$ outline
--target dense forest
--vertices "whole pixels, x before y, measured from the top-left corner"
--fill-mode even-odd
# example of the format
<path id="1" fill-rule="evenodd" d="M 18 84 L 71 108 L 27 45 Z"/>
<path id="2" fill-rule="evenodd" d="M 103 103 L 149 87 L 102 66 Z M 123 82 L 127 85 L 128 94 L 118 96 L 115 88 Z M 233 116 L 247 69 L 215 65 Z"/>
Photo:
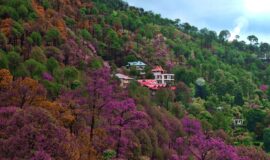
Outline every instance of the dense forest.
<path id="1" fill-rule="evenodd" d="M 270 65 L 270 45 L 261 41 L 254 35 L 247 36 L 247 41 L 242 41 L 237 35 L 233 41 L 229 41 L 230 33 L 227 29 L 217 33 L 206 28 L 200 29 L 179 19 L 173 20 L 163 18 L 158 14 L 131 6 L 121 0 L 0 0 L 0 160 L 135 160 L 270 160 L 270 120 Z M 119 79 L 113 75 L 120 72 L 136 79 L 141 79 L 140 73 L 134 68 L 126 68 L 127 63 L 133 61 L 142 61 L 148 65 L 144 70 L 146 79 L 151 79 L 154 75 L 150 72 L 156 65 L 161 66 L 169 72 L 175 74 L 174 90 L 167 88 L 162 88 L 154 92 L 140 85 L 136 80 L 131 81 L 127 87 L 121 87 Z"/>

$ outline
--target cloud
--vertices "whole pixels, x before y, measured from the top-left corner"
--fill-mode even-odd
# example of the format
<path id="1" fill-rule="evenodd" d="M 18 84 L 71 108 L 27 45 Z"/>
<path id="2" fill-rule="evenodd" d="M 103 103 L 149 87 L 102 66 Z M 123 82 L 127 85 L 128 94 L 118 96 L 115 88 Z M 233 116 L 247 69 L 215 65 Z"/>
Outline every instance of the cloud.
<path id="1" fill-rule="evenodd" d="M 238 35 L 239 35 L 245 31 L 242 30 L 245 30 L 248 26 L 249 22 L 248 18 L 244 17 L 238 17 L 240 18 L 236 19 L 235 24 L 236 22 L 236 25 L 232 31 L 231 30 L 231 35 L 229 39 L 229 41 L 233 41 L 236 37 Z"/>

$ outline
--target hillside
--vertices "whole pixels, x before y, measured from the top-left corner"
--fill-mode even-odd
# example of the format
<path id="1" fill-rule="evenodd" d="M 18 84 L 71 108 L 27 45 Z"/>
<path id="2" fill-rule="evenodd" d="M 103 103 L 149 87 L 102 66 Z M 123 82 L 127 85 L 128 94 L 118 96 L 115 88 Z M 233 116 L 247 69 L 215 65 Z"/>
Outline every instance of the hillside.
<path id="1" fill-rule="evenodd" d="M 259 41 L 255 35 L 250 35 L 247 43 L 236 38 L 232 43 L 228 41 L 230 34 L 226 29 L 217 33 L 206 28 L 200 29 L 187 23 L 182 23 L 179 19 L 173 20 L 163 18 L 158 14 L 131 6 L 120 0 L 0 0 L 0 159 L 63 160 L 188 160 L 270 160 L 270 95 L 270 69 L 269 65 L 270 53 L 270 45 Z"/>

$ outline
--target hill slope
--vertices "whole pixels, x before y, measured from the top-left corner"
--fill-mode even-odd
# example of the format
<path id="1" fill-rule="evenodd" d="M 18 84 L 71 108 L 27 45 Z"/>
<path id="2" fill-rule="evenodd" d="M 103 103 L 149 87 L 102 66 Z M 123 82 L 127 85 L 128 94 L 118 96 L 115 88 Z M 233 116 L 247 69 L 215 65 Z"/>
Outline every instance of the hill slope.
<path id="1" fill-rule="evenodd" d="M 270 159 L 266 152 L 270 150 L 269 130 L 270 116 L 269 106 L 270 92 L 268 88 L 270 69 L 268 65 L 269 43 L 258 43 L 257 36 L 249 36 L 250 44 L 236 40 L 228 42 L 229 32 L 225 30 L 218 34 L 205 28 L 201 30 L 187 23 L 182 23 L 178 20 L 163 19 L 160 15 L 142 9 L 129 6 L 120 0 L 23 0 L 0 0 L 0 158 L 5 159 L 69 159 L 80 160 L 109 159 L 151 159 L 156 160 L 201 159 L 266 160 Z M 175 91 L 168 87 L 153 91 L 141 86 L 134 80 L 126 88 L 120 87 L 120 81 L 113 75 L 118 72 L 128 75 L 134 79 L 153 78 L 151 69 L 157 65 L 161 66 L 167 71 L 175 74 Z M 147 64 L 144 77 L 134 68 L 125 68 L 128 62 L 139 60 Z"/>

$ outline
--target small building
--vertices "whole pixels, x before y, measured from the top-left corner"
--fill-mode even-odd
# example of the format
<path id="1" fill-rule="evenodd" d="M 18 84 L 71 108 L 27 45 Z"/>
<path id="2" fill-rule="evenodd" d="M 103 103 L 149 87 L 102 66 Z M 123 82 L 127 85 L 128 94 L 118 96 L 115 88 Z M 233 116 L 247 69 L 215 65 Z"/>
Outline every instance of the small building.
<path id="1" fill-rule="evenodd" d="M 134 67 L 138 70 L 141 71 L 145 69 L 146 65 L 144 62 L 140 61 L 137 61 L 133 62 L 128 62 L 127 67 Z"/>
<path id="2" fill-rule="evenodd" d="M 152 74 L 153 72 L 156 81 L 160 84 L 170 84 L 174 82 L 174 74 L 169 74 L 165 73 L 165 71 L 161 66 L 157 66 L 153 69 L 152 70 Z"/>
<path id="3" fill-rule="evenodd" d="M 236 126 L 243 126 L 244 124 L 244 119 L 233 119 L 233 125 Z"/>
<path id="4" fill-rule="evenodd" d="M 118 73 L 114 75 L 119 79 L 120 79 L 121 83 L 120 86 L 124 88 L 126 88 L 130 82 L 130 81 L 134 79 L 130 77 L 123 74 Z"/>

